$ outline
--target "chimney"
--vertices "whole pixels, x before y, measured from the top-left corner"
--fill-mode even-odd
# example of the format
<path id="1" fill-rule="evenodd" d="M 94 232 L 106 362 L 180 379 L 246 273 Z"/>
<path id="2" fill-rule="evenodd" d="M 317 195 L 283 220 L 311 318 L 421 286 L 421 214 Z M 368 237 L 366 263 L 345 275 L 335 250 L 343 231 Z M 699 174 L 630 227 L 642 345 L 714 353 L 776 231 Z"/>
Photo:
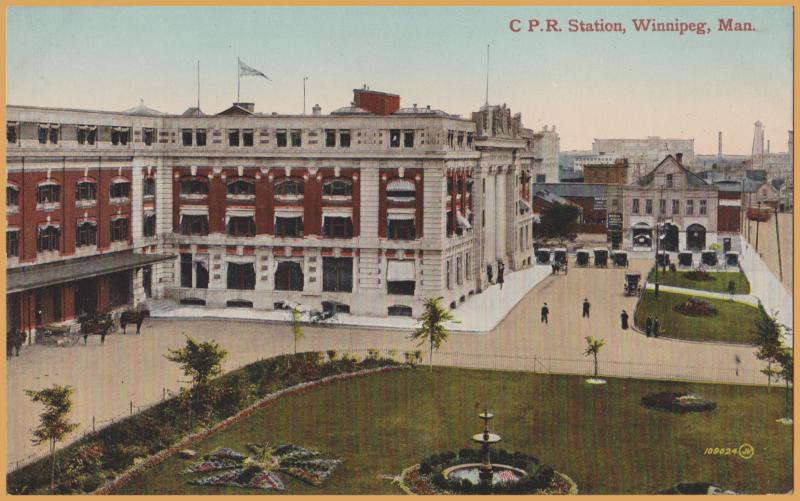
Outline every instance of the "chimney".
<path id="1" fill-rule="evenodd" d="M 678 164 L 683 165 L 682 161 L 683 157 L 683 153 L 676 153 L 675 157 Z"/>
<path id="2" fill-rule="evenodd" d="M 320 104 L 315 104 L 312 109 L 312 114 L 315 115 L 320 115 L 321 113 L 321 107 L 318 105 Z"/>
<path id="3" fill-rule="evenodd" d="M 390 115 L 399 109 L 400 105 L 400 97 L 399 95 L 369 90 L 367 86 L 363 89 L 354 89 L 354 98 L 355 106 L 366 110 L 376 115 Z"/>

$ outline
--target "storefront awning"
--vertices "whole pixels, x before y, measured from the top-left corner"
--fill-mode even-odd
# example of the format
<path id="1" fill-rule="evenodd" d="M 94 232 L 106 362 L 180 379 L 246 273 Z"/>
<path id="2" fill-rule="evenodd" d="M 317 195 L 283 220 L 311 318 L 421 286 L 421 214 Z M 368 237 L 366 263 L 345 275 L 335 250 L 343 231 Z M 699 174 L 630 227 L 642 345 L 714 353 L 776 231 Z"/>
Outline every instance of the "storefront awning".
<path id="1" fill-rule="evenodd" d="M 59 262 L 9 269 L 7 273 L 7 293 L 13 293 L 53 285 L 72 282 L 78 280 L 132 269 L 167 260 L 174 259 L 175 255 L 159 254 L 140 254 L 126 251 L 85 258 L 78 258 Z"/>

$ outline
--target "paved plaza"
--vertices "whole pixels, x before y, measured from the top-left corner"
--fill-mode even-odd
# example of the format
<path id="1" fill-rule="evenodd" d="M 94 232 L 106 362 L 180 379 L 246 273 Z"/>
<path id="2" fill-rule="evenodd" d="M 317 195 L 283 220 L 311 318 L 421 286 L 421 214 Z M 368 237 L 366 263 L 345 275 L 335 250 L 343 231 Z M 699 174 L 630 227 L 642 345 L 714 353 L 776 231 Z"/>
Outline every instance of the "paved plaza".
<path id="1" fill-rule="evenodd" d="M 650 259 L 633 259 L 629 269 L 570 268 L 568 275 L 549 276 L 536 285 L 490 333 L 454 332 L 434 358 L 434 363 L 467 367 L 530 370 L 541 372 L 588 373 L 592 362 L 583 356 L 586 335 L 606 338 L 606 344 L 599 357 L 601 373 L 608 375 L 754 384 L 765 384 L 765 377 L 758 372 L 762 365 L 750 347 L 649 338 L 632 330 L 621 330 L 620 311 L 626 309 L 632 322 L 637 298 L 622 295 L 625 271 L 640 271 L 644 276 L 653 263 Z M 154 318 L 145 322 L 141 335 L 111 335 L 101 347 L 97 338 L 90 338 L 88 346 L 81 344 L 71 348 L 25 346 L 20 357 L 7 360 L 8 404 L 8 466 L 46 450 L 32 446 L 29 438 L 41 409 L 25 396 L 23 389 L 37 389 L 57 383 L 75 387 L 72 420 L 81 424 L 73 438 L 91 430 L 93 416 L 97 427 L 108 420 L 121 418 L 140 407 L 159 401 L 166 392 L 179 390 L 185 379 L 177 365 L 163 358 L 169 348 L 182 347 L 186 334 L 202 341 L 216 339 L 229 353 L 223 368 L 228 371 L 256 360 L 294 351 L 291 326 L 250 321 L 171 319 Z M 404 351 L 418 348 L 400 330 L 306 326 L 298 351 L 334 349 L 362 353 L 369 348 Z M 544 301 L 550 306 L 549 324 L 539 322 L 539 311 Z M 585 296 L 592 304 L 590 319 L 581 318 L 581 306 Z M 506 300 L 500 291 L 497 301 Z"/>

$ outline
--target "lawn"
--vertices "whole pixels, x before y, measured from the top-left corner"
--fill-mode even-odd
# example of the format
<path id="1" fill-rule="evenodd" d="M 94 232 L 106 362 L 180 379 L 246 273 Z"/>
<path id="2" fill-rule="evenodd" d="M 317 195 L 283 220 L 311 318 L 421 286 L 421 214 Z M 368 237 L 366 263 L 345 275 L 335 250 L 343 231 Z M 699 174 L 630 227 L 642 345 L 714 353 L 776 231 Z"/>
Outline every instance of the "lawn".
<path id="1" fill-rule="evenodd" d="M 758 316 L 758 309 L 749 305 L 722 299 L 698 298 L 708 302 L 719 312 L 712 316 L 688 316 L 677 312 L 673 309 L 676 305 L 684 303 L 693 296 L 660 291 L 657 301 L 653 290 L 647 290 L 641 299 L 635 317 L 636 327 L 645 330 L 645 322 L 648 315 L 659 318 L 661 335 L 665 337 L 701 341 L 713 341 L 752 344 L 754 324 Z"/>
<path id="2" fill-rule="evenodd" d="M 486 403 L 495 415 L 491 428 L 503 437 L 501 444 L 506 450 L 527 452 L 574 479 L 581 493 L 653 493 L 683 481 L 712 481 L 729 488 L 750 493 L 783 493 L 792 488 L 791 428 L 774 422 L 783 415 L 783 390 L 775 387 L 769 395 L 766 388 L 728 385 L 677 383 L 613 378 L 604 386 L 587 385 L 584 377 L 434 367 L 433 375 L 423 367 L 410 371 L 399 371 L 327 384 L 282 400 L 194 446 L 201 455 L 223 445 L 244 451 L 248 442 L 296 443 L 342 459 L 344 463 L 320 489 L 284 476 L 290 494 L 401 494 L 401 490 L 380 476 L 399 474 L 401 470 L 434 453 L 471 446 L 470 437 L 482 428 L 477 415 Z M 173 456 L 127 485 L 119 494 L 262 494 L 269 491 L 191 486 L 179 473 L 189 462 Z M 719 403 L 712 413 L 679 415 L 646 409 L 640 405 L 640 397 L 648 392 L 690 390 Z M 703 455 L 708 447 L 736 447 L 747 442 L 755 448 L 755 455 L 749 461 L 735 456 Z"/>
<path id="3" fill-rule="evenodd" d="M 728 285 L 731 280 L 735 285 L 735 294 L 750 294 L 750 285 L 744 273 L 740 272 L 709 272 L 712 280 L 705 281 L 688 279 L 686 275 L 690 271 L 669 271 L 663 272 L 659 271 L 658 280 L 661 285 L 673 286 L 714 292 L 729 293 Z M 648 280 L 651 283 L 655 283 L 655 268 L 650 273 Z"/>

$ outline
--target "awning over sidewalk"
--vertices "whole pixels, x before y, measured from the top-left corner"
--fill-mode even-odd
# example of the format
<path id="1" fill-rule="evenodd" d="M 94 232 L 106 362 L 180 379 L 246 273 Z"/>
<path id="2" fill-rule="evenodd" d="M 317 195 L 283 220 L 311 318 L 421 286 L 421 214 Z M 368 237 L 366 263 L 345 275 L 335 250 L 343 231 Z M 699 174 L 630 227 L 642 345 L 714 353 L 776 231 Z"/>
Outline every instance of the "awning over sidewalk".
<path id="1" fill-rule="evenodd" d="M 126 252 L 118 252 L 85 258 L 78 258 L 57 262 L 11 269 L 7 271 L 7 293 L 13 293 L 97 276 L 132 269 L 167 260 L 174 259 L 175 255 L 159 254 L 139 254 L 128 251 Z"/>

